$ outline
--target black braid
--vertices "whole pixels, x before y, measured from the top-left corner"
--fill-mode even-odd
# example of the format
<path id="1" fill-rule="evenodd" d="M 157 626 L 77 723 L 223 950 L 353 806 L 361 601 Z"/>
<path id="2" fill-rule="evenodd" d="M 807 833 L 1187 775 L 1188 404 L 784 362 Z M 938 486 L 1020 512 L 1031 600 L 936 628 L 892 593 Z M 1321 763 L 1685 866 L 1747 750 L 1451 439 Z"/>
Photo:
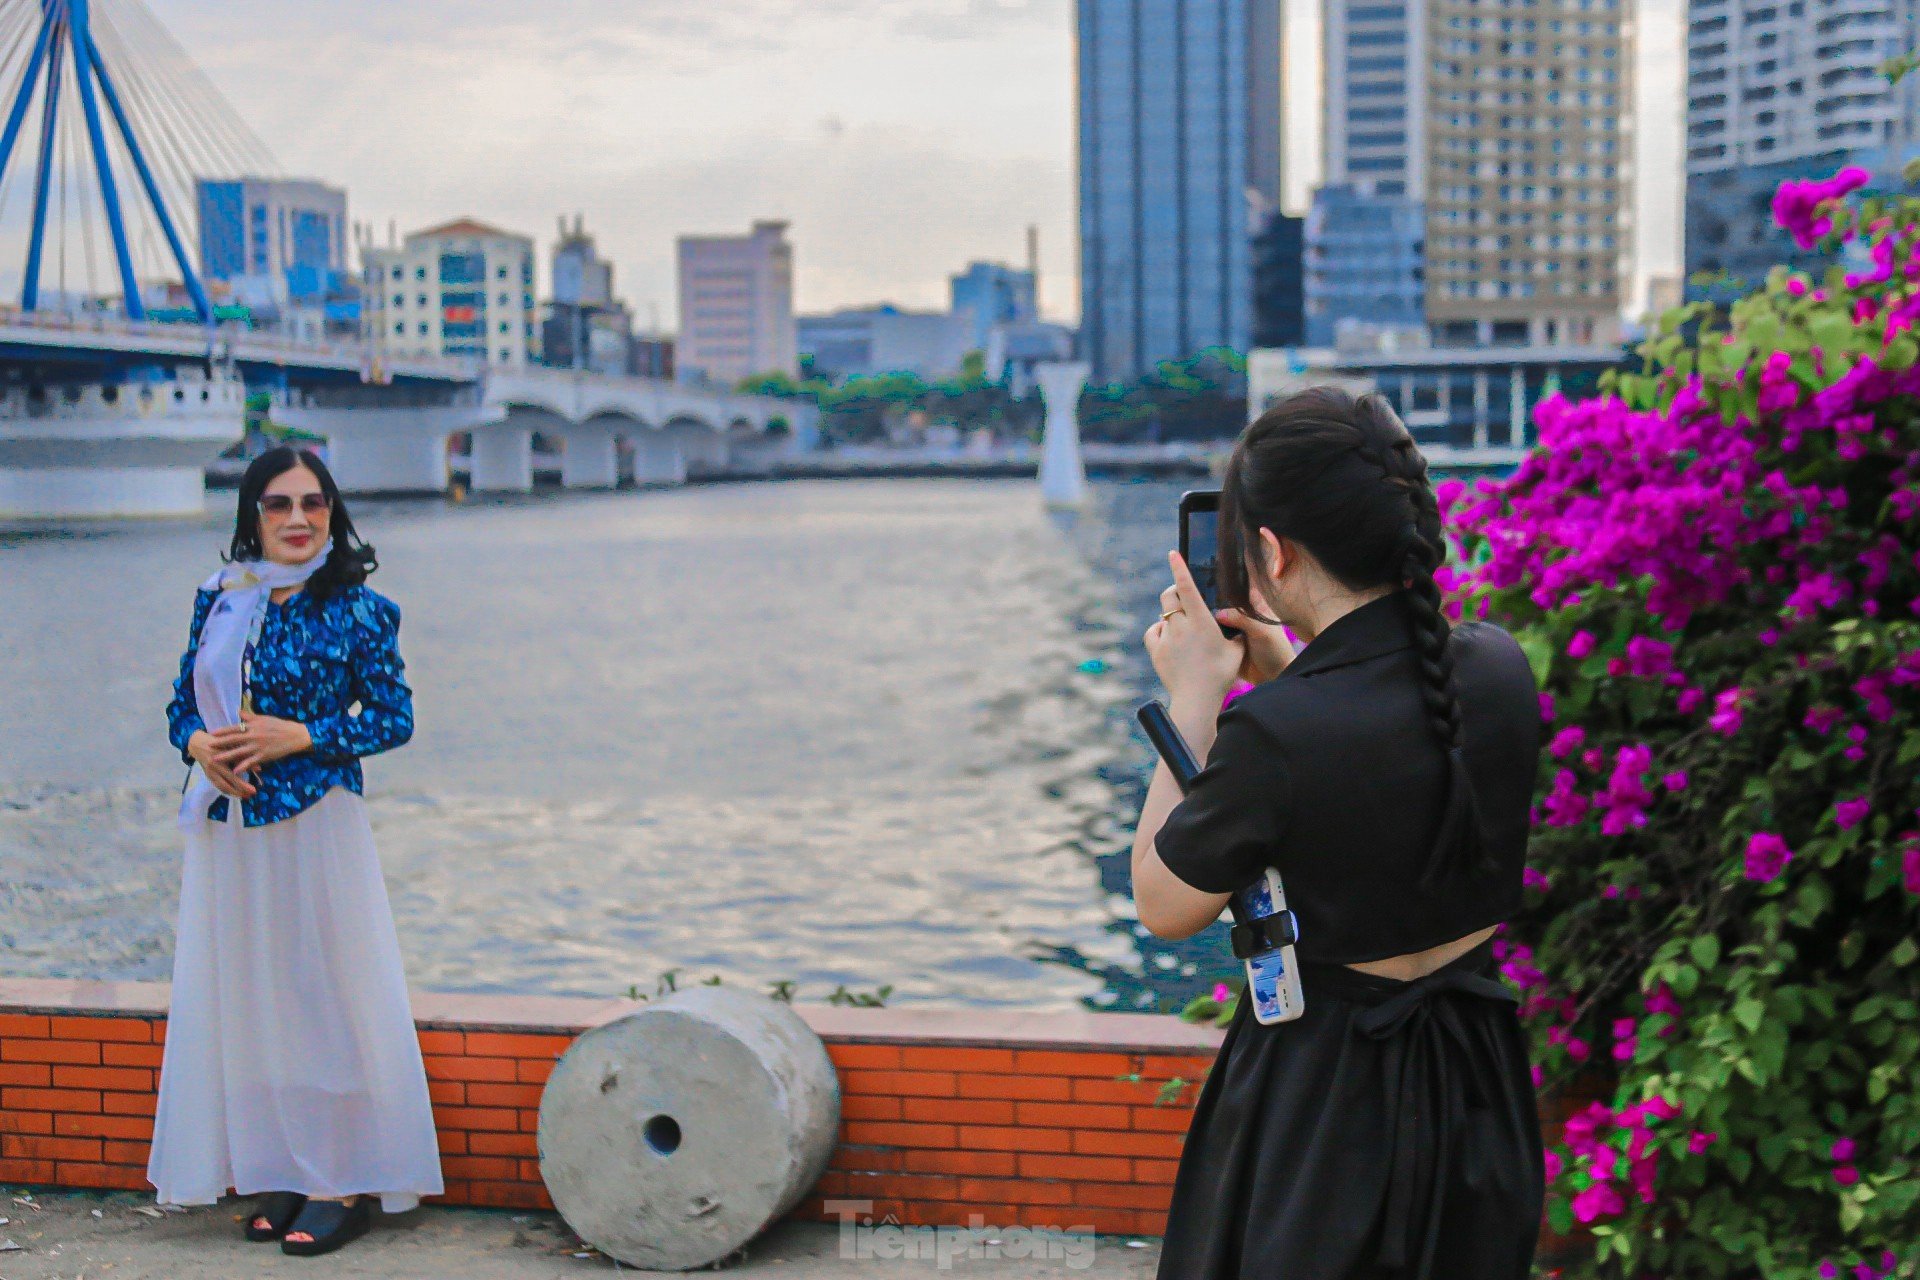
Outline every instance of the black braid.
<path id="1" fill-rule="evenodd" d="M 1483 836 L 1465 753 L 1466 729 L 1457 691 L 1449 625 L 1435 571 L 1446 561 L 1447 541 L 1425 459 L 1388 402 L 1376 393 L 1356 399 L 1332 388 L 1314 388 L 1277 405 L 1246 431 L 1230 462 L 1223 484 L 1220 559 L 1222 587 L 1230 602 L 1253 614 L 1250 582 L 1235 570 L 1264 527 L 1304 545 L 1333 576 L 1355 590 L 1386 584 L 1401 588 L 1410 613 L 1422 679 L 1422 698 L 1435 741 L 1447 755 L 1448 775 L 1445 809 L 1421 883 L 1433 889 L 1454 869 L 1494 870 L 1494 860 Z"/>

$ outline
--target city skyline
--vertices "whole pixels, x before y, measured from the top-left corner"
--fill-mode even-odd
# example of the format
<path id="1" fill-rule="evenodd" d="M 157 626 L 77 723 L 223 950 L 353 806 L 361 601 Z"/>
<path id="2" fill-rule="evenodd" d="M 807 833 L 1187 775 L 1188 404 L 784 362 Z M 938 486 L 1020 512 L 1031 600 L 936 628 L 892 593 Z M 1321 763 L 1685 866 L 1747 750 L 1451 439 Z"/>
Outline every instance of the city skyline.
<path id="1" fill-rule="evenodd" d="M 1072 0 L 811 0 L 741 0 L 695 13 L 667 0 L 635 0 L 614 17 L 586 0 L 558 0 L 537 10 L 522 0 L 428 0 L 404 7 L 340 0 L 322 10 L 288 0 L 152 0 L 151 7 L 275 154 L 284 175 L 324 179 L 349 190 L 351 218 L 373 225 L 378 239 L 467 215 L 536 237 L 544 257 L 556 213 L 586 212 L 641 327 L 674 325 L 675 237 L 729 230 L 757 217 L 789 219 L 796 248 L 796 310 L 811 313 L 890 300 L 907 307 L 941 307 L 948 273 L 975 259 L 1023 263 L 1027 224 L 1040 227 L 1041 309 L 1050 319 L 1078 319 Z M 1678 0 L 1641 0 L 1640 232 L 1634 285 L 1678 266 Z M 1318 4 L 1287 2 L 1286 204 L 1297 211 L 1318 171 Z M 1645 100 L 1665 86 L 1670 100 L 1654 113 Z"/>

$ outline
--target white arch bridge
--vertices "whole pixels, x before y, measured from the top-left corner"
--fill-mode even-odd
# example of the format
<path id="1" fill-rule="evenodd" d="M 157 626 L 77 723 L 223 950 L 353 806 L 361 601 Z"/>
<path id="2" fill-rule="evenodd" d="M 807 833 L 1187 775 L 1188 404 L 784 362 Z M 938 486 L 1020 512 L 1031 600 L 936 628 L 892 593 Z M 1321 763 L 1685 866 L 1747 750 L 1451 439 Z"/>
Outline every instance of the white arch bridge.
<path id="1" fill-rule="evenodd" d="M 814 437 L 815 407 L 788 400 L 705 390 L 663 381 L 534 368 L 525 371 L 488 369 L 474 383 L 444 387 L 324 387 L 286 393 L 274 409 L 274 420 L 326 438 L 329 465 L 342 488 L 350 492 L 432 492 L 448 487 L 454 437 L 468 436 L 471 486 L 478 491 L 527 491 L 533 487 L 536 439 L 559 452 L 562 483 L 569 487 L 611 487 L 626 479 L 649 485 L 677 484 L 703 474 L 756 468 L 756 462 Z"/>

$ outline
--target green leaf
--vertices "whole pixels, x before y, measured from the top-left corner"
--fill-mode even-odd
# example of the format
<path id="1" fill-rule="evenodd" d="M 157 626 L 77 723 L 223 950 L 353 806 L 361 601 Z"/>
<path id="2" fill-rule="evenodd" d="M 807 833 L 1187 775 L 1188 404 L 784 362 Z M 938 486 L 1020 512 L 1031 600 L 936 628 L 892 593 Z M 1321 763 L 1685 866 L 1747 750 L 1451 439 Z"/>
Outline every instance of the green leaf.
<path id="1" fill-rule="evenodd" d="M 1711 971 L 1719 961 L 1721 949 L 1719 939 L 1713 935 L 1704 935 L 1694 938 L 1689 947 L 1689 952 L 1695 963 L 1702 972 Z"/>
<path id="2" fill-rule="evenodd" d="M 1733 1017 L 1750 1032 L 1757 1031 L 1765 1018 L 1765 1007 L 1758 999 L 1746 997 L 1736 1001 L 1733 1010 Z"/>

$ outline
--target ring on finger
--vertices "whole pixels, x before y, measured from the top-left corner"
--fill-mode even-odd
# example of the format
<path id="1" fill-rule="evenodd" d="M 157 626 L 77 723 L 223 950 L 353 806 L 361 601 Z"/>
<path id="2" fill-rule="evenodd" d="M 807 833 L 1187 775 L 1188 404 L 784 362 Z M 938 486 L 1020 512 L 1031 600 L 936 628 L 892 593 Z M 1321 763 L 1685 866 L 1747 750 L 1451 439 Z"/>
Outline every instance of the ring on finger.
<path id="1" fill-rule="evenodd" d="M 1176 614 L 1184 613 L 1184 609 L 1180 608 L 1175 608 L 1162 613 L 1160 616 L 1161 621 L 1166 621 Z"/>

